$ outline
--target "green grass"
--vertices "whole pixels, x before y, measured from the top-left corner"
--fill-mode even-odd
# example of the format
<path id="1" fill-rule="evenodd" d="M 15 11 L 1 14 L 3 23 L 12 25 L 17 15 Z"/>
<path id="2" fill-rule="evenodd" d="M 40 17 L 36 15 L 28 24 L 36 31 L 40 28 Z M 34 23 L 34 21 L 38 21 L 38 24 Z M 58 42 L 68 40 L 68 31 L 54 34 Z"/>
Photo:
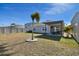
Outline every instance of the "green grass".
<path id="1" fill-rule="evenodd" d="M 63 38 L 63 36 L 60 41 L 60 43 L 64 44 L 70 47 L 78 47 L 79 45 L 75 40 L 71 38 L 72 39 L 67 38 Z"/>

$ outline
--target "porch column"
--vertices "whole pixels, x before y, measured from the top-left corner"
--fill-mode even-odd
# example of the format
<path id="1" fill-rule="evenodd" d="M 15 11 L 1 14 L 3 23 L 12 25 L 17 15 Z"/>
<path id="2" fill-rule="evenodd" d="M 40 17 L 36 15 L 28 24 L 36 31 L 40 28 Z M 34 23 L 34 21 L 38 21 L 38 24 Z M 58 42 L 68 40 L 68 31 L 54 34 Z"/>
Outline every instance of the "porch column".
<path id="1" fill-rule="evenodd" d="M 50 28 L 50 26 L 48 26 L 48 33 L 50 34 L 51 33 Z"/>

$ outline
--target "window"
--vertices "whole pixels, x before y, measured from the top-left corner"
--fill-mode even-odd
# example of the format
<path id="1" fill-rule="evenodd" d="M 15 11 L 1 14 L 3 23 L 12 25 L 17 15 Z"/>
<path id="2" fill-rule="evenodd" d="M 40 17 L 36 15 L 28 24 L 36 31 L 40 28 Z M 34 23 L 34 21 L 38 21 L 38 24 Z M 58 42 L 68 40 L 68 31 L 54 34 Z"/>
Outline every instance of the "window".
<path id="1" fill-rule="evenodd" d="M 44 26 L 42 30 L 45 31 L 47 30 Z"/>
<path id="2" fill-rule="evenodd" d="M 37 29 L 34 28 L 33 30 L 35 31 Z"/>

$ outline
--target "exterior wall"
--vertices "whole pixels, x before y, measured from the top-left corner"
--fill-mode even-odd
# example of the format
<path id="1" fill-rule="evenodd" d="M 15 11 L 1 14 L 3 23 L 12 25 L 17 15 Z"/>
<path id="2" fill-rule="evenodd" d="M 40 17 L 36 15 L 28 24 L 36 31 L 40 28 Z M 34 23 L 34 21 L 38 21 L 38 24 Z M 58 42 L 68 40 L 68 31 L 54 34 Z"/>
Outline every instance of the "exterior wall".
<path id="1" fill-rule="evenodd" d="M 42 24 L 39 25 L 35 24 L 33 28 L 34 32 L 43 33 L 50 33 L 50 26 L 46 25 L 46 26 L 45 28 L 45 24 L 40 23 Z M 30 23 L 28 24 L 26 24 L 25 27 L 27 32 L 30 31 L 32 31 L 32 24 Z M 46 27 L 46 31 L 45 30 Z"/>
<path id="2" fill-rule="evenodd" d="M 0 28 L 0 33 L 2 34 L 6 33 L 7 34 L 12 33 L 25 32 L 26 32 L 25 28 L 26 27 L 22 25 L 19 25 L 15 26 L 11 27 L 13 26 L 1 27 Z"/>
<path id="3" fill-rule="evenodd" d="M 49 28 L 50 30 L 49 26 L 46 25 L 46 28 L 45 25 L 44 23 L 43 25 L 37 26 L 34 27 L 35 31 L 34 29 L 34 32 L 45 33 L 50 33 Z M 46 32 L 45 30 L 46 29 Z"/>
<path id="4" fill-rule="evenodd" d="M 0 27 L 0 33 L 14 33 L 23 32 L 32 31 L 32 24 L 30 23 L 28 23 L 24 25 L 17 25 L 13 23 L 14 24 L 9 25 L 11 26 L 4 27 Z M 33 31 L 34 29 L 34 32 L 42 33 L 46 33 L 51 34 L 52 29 L 51 28 L 52 25 L 55 29 L 55 27 L 60 29 L 57 30 L 62 32 L 63 30 L 63 26 L 61 25 L 64 25 L 60 22 L 61 23 L 57 23 L 45 24 L 42 23 L 38 25 L 39 24 L 34 24 Z"/>
<path id="5" fill-rule="evenodd" d="M 0 32 L 1 34 L 4 33 L 2 34 L 6 33 L 10 33 L 10 29 L 7 27 L 0 27 Z"/>
<path id="6" fill-rule="evenodd" d="M 50 33 L 50 26 L 49 25 L 45 25 L 47 26 L 46 29 L 47 27 L 46 33 Z"/>
<path id="7" fill-rule="evenodd" d="M 4 27 L 4 33 L 9 34 L 10 32 L 10 28 L 8 27 Z"/>
<path id="8" fill-rule="evenodd" d="M 58 35 L 56 34 L 63 35 L 64 28 L 64 24 L 60 22 L 61 23 L 55 23 L 49 24 L 51 23 L 47 24 L 48 26 L 48 33 L 53 34 L 51 35 L 56 35 L 54 34 Z"/>
<path id="9" fill-rule="evenodd" d="M 75 39 L 79 42 L 79 12 L 77 12 L 74 16 L 71 22 L 71 23 L 73 30 L 73 35 Z"/>
<path id="10" fill-rule="evenodd" d="M 34 28 L 33 26 L 34 30 L 33 28 L 34 32 L 43 33 L 53 34 L 51 32 L 51 26 L 58 28 L 58 31 L 60 31 L 62 36 L 64 28 L 64 23 L 56 21 L 59 23 L 57 23 L 45 24 L 41 23 L 40 25 L 34 24 Z M 32 31 L 32 24 L 30 23 L 25 25 L 26 29 L 26 31 Z M 46 32 L 45 30 L 46 28 Z"/>
<path id="11" fill-rule="evenodd" d="M 30 31 L 32 30 L 32 24 L 30 23 L 29 23 L 25 24 L 26 33 L 28 31 Z"/>

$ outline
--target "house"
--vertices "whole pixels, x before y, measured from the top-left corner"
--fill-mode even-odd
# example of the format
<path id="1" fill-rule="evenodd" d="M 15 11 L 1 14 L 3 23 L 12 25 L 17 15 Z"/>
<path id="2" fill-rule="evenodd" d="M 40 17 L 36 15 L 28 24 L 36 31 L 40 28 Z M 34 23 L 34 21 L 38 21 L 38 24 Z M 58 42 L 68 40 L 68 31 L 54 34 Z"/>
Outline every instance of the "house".
<path id="1" fill-rule="evenodd" d="M 10 27 L 8 26 L 2 26 L 4 27 L 0 27 L 0 34 L 2 34 L 6 33 L 6 34 L 10 33 Z"/>
<path id="2" fill-rule="evenodd" d="M 38 24 L 34 23 L 33 30 L 33 32 L 41 33 L 45 33 L 44 28 L 45 28 L 45 24 L 42 23 Z M 28 23 L 26 24 L 25 25 L 26 31 L 29 32 L 27 31 L 32 31 L 32 23 Z"/>
<path id="3" fill-rule="evenodd" d="M 77 40 L 75 41 L 79 42 L 79 12 L 76 12 L 76 13 L 73 17 L 71 22 L 73 34 L 73 37 Z"/>
<path id="4" fill-rule="evenodd" d="M 60 21 L 53 21 L 49 22 L 51 21 L 47 22 L 42 22 L 45 24 L 46 30 L 45 32 L 50 34 L 53 35 L 63 35 L 64 31 L 64 21 L 62 20 L 58 20 Z"/>
<path id="5" fill-rule="evenodd" d="M 64 30 L 64 21 L 62 20 L 58 20 L 60 21 L 53 21 L 43 22 L 39 24 L 36 24 L 35 22 L 33 29 L 34 32 L 42 33 L 46 33 L 52 35 L 62 35 Z M 28 24 L 25 25 L 25 26 L 27 29 L 27 31 L 32 31 L 32 24 L 30 23 Z"/>
<path id="6" fill-rule="evenodd" d="M 11 32 L 26 32 L 25 26 L 23 25 L 18 25 L 14 23 L 13 22 L 10 26 L 11 30 Z"/>
<path id="7" fill-rule="evenodd" d="M 6 33 L 7 34 L 12 33 L 25 32 L 26 32 L 25 27 L 24 25 L 18 25 L 14 23 L 13 23 L 9 26 L 1 26 L 0 29 L 0 33 Z"/>

